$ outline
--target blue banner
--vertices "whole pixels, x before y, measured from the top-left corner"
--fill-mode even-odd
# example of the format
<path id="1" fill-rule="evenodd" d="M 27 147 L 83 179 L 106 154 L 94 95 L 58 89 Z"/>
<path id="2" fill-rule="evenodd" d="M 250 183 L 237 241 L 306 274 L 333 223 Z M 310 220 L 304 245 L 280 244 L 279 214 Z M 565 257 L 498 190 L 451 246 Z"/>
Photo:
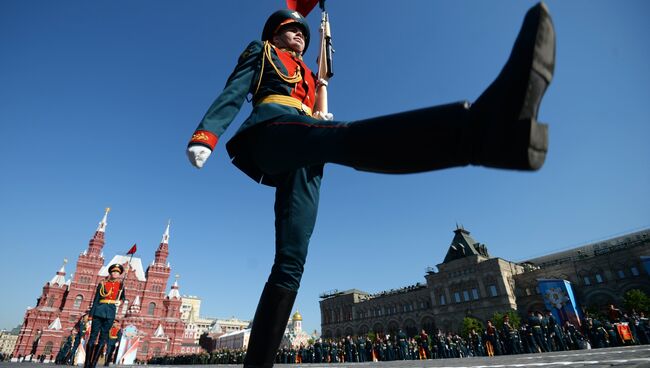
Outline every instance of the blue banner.
<path id="1" fill-rule="evenodd" d="M 580 326 L 581 317 L 581 313 L 573 292 L 572 287 L 570 282 L 566 280 L 556 279 L 538 279 L 538 285 L 546 307 L 553 315 L 560 324 L 564 324 L 566 320 L 576 326 Z"/>

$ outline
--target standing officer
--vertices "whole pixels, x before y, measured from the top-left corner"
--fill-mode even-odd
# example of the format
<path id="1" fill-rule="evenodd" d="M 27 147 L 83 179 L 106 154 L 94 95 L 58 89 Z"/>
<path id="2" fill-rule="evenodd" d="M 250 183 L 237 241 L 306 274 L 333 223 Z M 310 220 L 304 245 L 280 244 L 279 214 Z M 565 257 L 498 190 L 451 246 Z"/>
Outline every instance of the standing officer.
<path id="1" fill-rule="evenodd" d="M 76 353 L 79 345 L 86 333 L 89 318 L 88 314 L 84 314 L 79 320 L 74 327 L 74 330 L 78 332 L 76 332 L 76 336 L 67 364 L 71 365 L 75 364 L 74 360 L 75 360 Z"/>
<path id="2" fill-rule="evenodd" d="M 510 317 L 506 314 L 503 318 L 502 334 L 506 344 L 506 348 L 507 354 L 518 354 L 520 353 L 518 344 L 518 340 L 516 334 L 516 330 L 510 323 Z"/>
<path id="3" fill-rule="evenodd" d="M 327 81 L 321 76 L 315 76 L 301 58 L 310 43 L 310 31 L 306 21 L 297 11 L 281 10 L 270 15 L 263 29 L 261 41 L 252 41 L 242 54 L 224 89 L 207 111 L 188 143 L 187 154 L 193 166 L 201 168 L 214 149 L 220 137 L 235 118 L 248 94 L 252 95 L 253 111 L 226 146 L 234 164 L 255 181 L 275 187 L 275 260 L 256 310 L 244 366 L 265 366 L 272 365 L 300 284 L 306 258 L 309 240 L 315 224 L 324 163 L 335 163 L 370 172 L 403 174 L 428 171 L 471 164 L 514 170 L 537 170 L 543 165 L 547 149 L 547 125 L 537 123 L 537 114 L 542 97 L 552 78 L 555 59 L 555 38 L 552 22 L 546 6 L 540 3 L 528 11 L 510 56 L 499 76 L 472 105 L 467 101 L 352 122 L 322 120 L 318 118 L 333 119 L 316 100 L 325 96 Z"/>
<path id="4" fill-rule="evenodd" d="M 116 314 L 117 307 L 125 300 L 123 285 L 119 277 L 123 274 L 124 270 L 123 266 L 119 264 L 113 264 L 108 269 L 109 275 L 107 279 L 103 280 L 98 284 L 89 317 L 92 321 L 91 326 L 91 330 L 86 349 L 86 359 L 84 365 L 85 368 L 95 368 L 102 350 L 108 339 L 109 331 L 113 324 Z M 97 344 L 95 342 L 98 338 Z"/>
<path id="5" fill-rule="evenodd" d="M 114 362 L 116 353 L 117 353 L 116 348 L 121 340 L 122 334 L 122 330 L 119 323 L 119 320 L 115 319 L 112 326 L 109 331 L 108 338 L 108 343 L 105 362 L 103 366 L 109 366 L 109 363 Z"/>

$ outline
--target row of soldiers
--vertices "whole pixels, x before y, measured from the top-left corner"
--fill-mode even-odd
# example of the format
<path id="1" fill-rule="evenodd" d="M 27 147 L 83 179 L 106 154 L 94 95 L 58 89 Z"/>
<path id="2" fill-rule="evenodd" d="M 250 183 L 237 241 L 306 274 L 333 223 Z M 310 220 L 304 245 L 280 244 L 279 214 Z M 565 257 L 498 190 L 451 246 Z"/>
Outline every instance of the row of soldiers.
<path id="1" fill-rule="evenodd" d="M 465 338 L 452 332 L 444 333 L 439 330 L 436 334 L 428 335 L 423 329 L 418 335 L 409 337 L 401 330 L 392 335 L 360 336 L 356 337 L 348 336 L 336 339 L 319 339 L 310 344 L 296 348 L 283 347 L 278 352 L 275 363 L 331 363 L 434 359 L 503 355 L 598 348 L 636 344 L 650 344 L 650 325 L 643 313 L 624 314 L 611 305 L 607 317 L 596 318 L 587 314 L 579 327 L 568 321 L 560 325 L 551 313 L 529 312 L 527 318 L 518 326 L 511 322 L 507 313 L 498 328 L 489 320 L 484 331 L 471 330 Z M 154 364 L 241 364 L 245 356 L 244 350 L 220 350 L 210 353 L 173 357 L 155 358 L 148 363 Z M 618 326 L 627 326 L 620 330 Z"/>
<path id="2" fill-rule="evenodd" d="M 243 360 L 245 356 L 245 349 L 219 349 L 210 353 L 190 354 L 171 356 L 153 357 L 147 362 L 148 364 L 171 365 L 187 365 L 210 364 L 243 364 Z"/>
<path id="3" fill-rule="evenodd" d="M 84 315 L 75 326 L 70 334 L 66 339 L 62 347 L 59 351 L 55 360 L 55 364 L 64 365 L 75 365 L 78 358 L 78 349 L 81 342 L 88 339 L 90 323 L 87 315 Z M 115 319 L 112 326 L 109 331 L 107 343 L 101 352 L 97 352 L 97 357 L 103 356 L 104 360 L 104 366 L 108 366 L 111 363 L 115 363 L 120 340 L 122 335 L 122 331 L 119 320 Z"/>

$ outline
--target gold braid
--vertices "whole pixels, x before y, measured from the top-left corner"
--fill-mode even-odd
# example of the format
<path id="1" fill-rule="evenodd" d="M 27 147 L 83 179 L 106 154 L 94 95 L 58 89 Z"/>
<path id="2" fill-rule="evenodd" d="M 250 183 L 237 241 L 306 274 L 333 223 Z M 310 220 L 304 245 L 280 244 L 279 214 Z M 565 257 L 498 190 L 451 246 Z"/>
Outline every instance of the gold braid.
<path id="1" fill-rule="evenodd" d="M 269 41 L 264 41 L 264 48 L 262 60 L 262 65 L 260 71 L 260 76 L 258 80 L 257 86 L 253 95 L 256 95 L 259 89 L 263 75 L 264 67 L 266 58 L 269 62 L 274 69 L 277 75 L 283 80 L 288 83 L 298 83 L 303 79 L 299 68 L 292 76 L 282 73 L 273 61 L 271 51 L 273 47 Z"/>
<path id="2" fill-rule="evenodd" d="M 102 280 L 100 283 L 101 286 L 99 292 L 101 297 L 106 297 L 111 295 L 112 293 L 112 289 L 109 289 L 106 293 L 105 284 Z"/>

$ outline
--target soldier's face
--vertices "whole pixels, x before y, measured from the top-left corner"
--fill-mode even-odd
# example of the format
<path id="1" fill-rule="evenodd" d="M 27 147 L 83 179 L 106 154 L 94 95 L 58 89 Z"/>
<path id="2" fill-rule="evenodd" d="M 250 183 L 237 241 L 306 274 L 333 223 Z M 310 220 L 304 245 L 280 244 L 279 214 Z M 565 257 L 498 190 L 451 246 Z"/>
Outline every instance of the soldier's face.
<path id="1" fill-rule="evenodd" d="M 116 279 L 122 274 L 118 271 L 112 271 L 111 273 L 111 277 L 112 279 Z"/>
<path id="2" fill-rule="evenodd" d="M 296 25 L 290 24 L 283 27 L 281 27 L 273 38 L 273 42 L 276 47 L 290 49 L 302 55 L 305 47 L 305 38 L 301 28 Z"/>

